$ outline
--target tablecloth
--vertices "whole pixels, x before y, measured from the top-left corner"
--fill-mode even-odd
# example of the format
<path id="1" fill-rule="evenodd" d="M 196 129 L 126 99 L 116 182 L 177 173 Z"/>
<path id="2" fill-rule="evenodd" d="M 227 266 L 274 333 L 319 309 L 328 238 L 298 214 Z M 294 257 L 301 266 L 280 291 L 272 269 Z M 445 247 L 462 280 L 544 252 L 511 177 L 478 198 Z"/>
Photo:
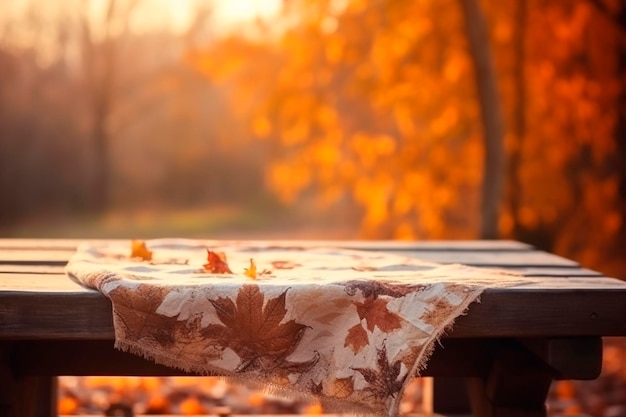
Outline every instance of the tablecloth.
<path id="1" fill-rule="evenodd" d="M 101 292 L 112 301 L 116 348 L 139 355 L 170 367 L 207 375 L 220 375 L 241 383 L 260 386 L 277 393 L 293 396 L 317 397 L 327 411 L 396 417 L 405 384 L 427 366 L 429 356 L 436 342 L 487 288 L 515 285 L 523 282 L 522 277 L 508 272 L 457 265 L 441 265 L 391 253 L 349 250 L 336 248 L 293 247 L 288 244 L 258 244 L 247 242 L 216 244 L 198 240 L 158 239 L 142 242 L 150 256 L 131 257 L 131 242 L 82 244 L 66 267 L 67 275 L 83 285 Z M 211 273 L 210 254 L 229 268 L 225 273 Z"/>

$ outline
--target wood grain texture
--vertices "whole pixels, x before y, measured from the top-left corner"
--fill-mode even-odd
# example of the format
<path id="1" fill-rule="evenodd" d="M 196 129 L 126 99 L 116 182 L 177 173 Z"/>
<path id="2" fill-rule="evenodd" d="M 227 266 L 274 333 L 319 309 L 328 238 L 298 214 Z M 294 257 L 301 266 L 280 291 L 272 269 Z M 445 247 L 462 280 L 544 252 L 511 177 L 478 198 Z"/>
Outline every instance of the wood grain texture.
<path id="1" fill-rule="evenodd" d="M 144 376 L 151 375 L 162 376 L 187 374 L 179 370 L 163 366 L 138 356 L 114 349 L 113 340 L 55 341 L 32 340 L 12 343 L 12 358 L 13 368 L 18 376 L 85 375 L 118 376 Z M 485 373 L 490 362 L 490 352 L 479 340 L 458 340 L 445 341 L 441 348 L 434 352 L 422 376 L 440 375 L 477 376 Z"/>
<path id="2" fill-rule="evenodd" d="M 531 267 L 509 266 L 505 267 L 497 266 L 499 268 L 518 273 L 526 276 L 533 277 L 602 277 L 602 273 L 584 268 L 578 268 L 554 266 L 543 266 Z M 63 274 L 65 269 L 65 265 L 43 265 L 21 264 L 0 264 L 0 274 L 6 273 L 21 274 Z"/>
<path id="3" fill-rule="evenodd" d="M 626 284 L 617 280 L 600 278 L 596 284 L 591 278 L 546 278 L 528 285 L 512 288 L 487 290 L 481 297 L 481 302 L 471 305 L 468 314 L 459 318 L 456 322 L 453 329 L 446 337 L 462 338 L 473 337 L 530 337 L 553 336 L 625 336 L 626 330 Z M 68 279 L 56 278 L 57 288 L 52 284 L 46 289 L 35 283 L 23 282 L 21 290 L 0 289 L 0 339 L 113 339 L 112 313 L 110 301 L 98 292 L 82 288 Z"/>
<path id="4" fill-rule="evenodd" d="M 502 252 L 486 251 L 477 251 L 421 250 L 393 250 L 397 254 L 439 263 L 458 263 L 475 266 L 504 267 L 510 266 L 523 267 L 540 267 L 544 266 L 557 267 L 579 267 L 576 262 L 554 255 L 538 251 L 506 251 Z M 72 250 L 62 250 L 54 249 L 50 250 L 30 249 L 0 249 L 0 264 L 54 266 L 65 265 L 75 252 Z M 366 249 L 372 251 L 375 249 Z"/>
<path id="5" fill-rule="evenodd" d="M 136 355 L 116 350 L 111 340 L 55 341 L 32 340 L 12 343 L 12 358 L 13 368 L 18 376 L 85 375 L 127 375 L 131 376 L 152 375 L 172 375 L 185 374 L 178 370 L 159 365 Z M 429 360 L 427 368 L 422 371 L 421 376 L 447 376 L 466 377 L 483 375 L 489 370 L 495 351 L 494 347 L 505 343 L 499 340 L 459 339 L 446 339 L 437 347 Z M 535 339 L 536 343 L 545 346 L 562 343 L 560 339 Z M 562 368 L 561 375 L 582 375 L 578 366 L 573 365 L 571 374 L 568 368 Z M 586 368 L 591 372 L 583 375 L 588 377 L 597 373 L 597 369 Z M 591 351 L 592 356 L 596 356 L 599 352 Z M 587 359 L 586 358 L 578 354 L 577 359 Z"/>
<path id="6" fill-rule="evenodd" d="M 500 267 L 539 267 L 543 266 L 558 267 L 570 267 L 574 268 L 580 266 L 577 262 L 555 255 L 539 251 L 511 251 L 499 252 L 477 251 L 465 251 L 453 252 L 452 251 L 438 251 L 423 252 L 415 251 L 398 251 L 394 253 L 405 255 L 411 257 L 422 258 L 431 261 L 441 263 L 458 263 L 475 266 Z"/>

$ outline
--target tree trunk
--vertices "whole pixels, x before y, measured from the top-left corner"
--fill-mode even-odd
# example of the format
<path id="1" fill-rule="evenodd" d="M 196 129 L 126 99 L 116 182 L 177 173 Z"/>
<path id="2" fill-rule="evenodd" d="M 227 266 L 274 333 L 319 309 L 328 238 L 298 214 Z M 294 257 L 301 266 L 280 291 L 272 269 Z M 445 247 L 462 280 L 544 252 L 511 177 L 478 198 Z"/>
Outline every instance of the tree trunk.
<path id="1" fill-rule="evenodd" d="M 619 197 L 618 206 L 622 220 L 618 238 L 619 242 L 616 246 L 616 251 L 615 255 L 619 260 L 620 258 L 626 272 L 626 261 L 623 256 L 623 249 L 626 245 L 626 78 L 622 75 L 626 73 L 626 7 L 625 5 L 617 21 L 619 25 L 619 32 L 617 36 L 621 36 L 617 52 L 619 65 L 618 70 L 618 74 L 622 74 L 621 89 L 617 102 L 618 116 L 614 136 L 617 145 L 616 166 L 618 171 L 619 185 Z M 626 280 L 626 275 L 621 277 Z"/>
<path id="2" fill-rule="evenodd" d="M 116 0 L 109 0 L 106 9 L 103 23 L 104 31 L 104 40 L 96 41 L 93 36 L 88 15 L 85 8 L 82 15 L 83 43 L 83 61 L 85 68 L 87 85 L 90 92 L 91 128 L 91 137 L 93 154 L 92 179 L 90 194 L 90 209 L 96 213 L 102 213 L 109 209 L 110 205 L 111 186 L 110 133 L 109 119 L 113 107 L 115 84 L 115 76 L 117 53 L 117 41 L 111 32 L 116 4 Z"/>
<path id="3" fill-rule="evenodd" d="M 92 134 L 94 157 L 92 192 L 92 209 L 97 213 L 103 213 L 110 207 L 110 179 L 111 171 L 110 167 L 111 163 L 110 158 L 110 137 L 108 129 L 108 122 L 109 108 L 106 95 L 105 97 L 97 97 L 94 106 L 93 123 Z"/>
<path id="4" fill-rule="evenodd" d="M 513 69 L 515 102 L 513 112 L 512 127 L 515 143 L 508 156 L 507 165 L 507 198 L 513 225 L 512 233 L 516 238 L 520 233 L 520 224 L 518 216 L 523 194 L 522 183 L 520 176 L 520 169 L 526 132 L 526 74 L 525 69 L 526 53 L 525 49 L 527 8 L 527 0 L 516 0 L 517 6 L 515 13 L 513 43 L 514 65 Z"/>
<path id="5" fill-rule="evenodd" d="M 502 201 L 505 170 L 503 140 L 503 125 L 495 67 L 489 43 L 486 20 L 477 0 L 460 0 L 463 12 L 469 49 L 474 68 L 478 96 L 480 104 L 485 155 L 483 169 L 483 181 L 481 201 L 481 222 L 480 237 L 484 239 L 493 239 L 499 236 L 498 225 L 500 206 Z"/>

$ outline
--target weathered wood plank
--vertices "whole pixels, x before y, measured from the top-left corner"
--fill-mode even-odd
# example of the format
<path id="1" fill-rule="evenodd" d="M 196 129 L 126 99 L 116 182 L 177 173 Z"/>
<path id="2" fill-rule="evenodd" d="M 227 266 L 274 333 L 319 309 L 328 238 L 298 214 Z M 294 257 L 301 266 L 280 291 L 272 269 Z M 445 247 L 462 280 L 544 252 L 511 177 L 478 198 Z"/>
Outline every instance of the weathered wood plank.
<path id="1" fill-rule="evenodd" d="M 50 275 L 32 274 L 27 273 L 23 274 L 18 273 L 14 274 L 0 274 L 0 298 L 5 297 L 4 291 L 19 292 L 24 296 L 33 295 L 37 293 L 64 293 L 62 292 L 73 293 L 79 292 L 86 293 L 90 293 L 94 290 L 87 289 L 76 283 L 67 276 L 63 274 Z"/>
<path id="2" fill-rule="evenodd" d="M 579 266 L 576 262 L 565 258 L 539 251 L 508 251 L 502 252 L 480 251 L 454 251 L 430 250 L 424 251 L 414 250 L 410 251 L 398 250 L 393 253 L 439 263 L 460 263 L 475 266 L 508 267 L 542 267 L 546 266 L 566 268 Z M 0 264 L 37 265 L 43 265 L 54 266 L 65 265 L 75 251 L 63 250 L 27 250 L 5 249 L 0 251 Z"/>
<path id="3" fill-rule="evenodd" d="M 530 277 L 600 277 L 603 275 L 599 272 L 583 268 L 561 267 L 542 266 L 534 267 L 526 267 L 511 266 L 507 267 L 498 267 L 506 270 L 518 273 Z M 65 265 L 43 265 L 21 264 L 0 264 L 0 274 L 4 273 L 23 274 L 44 274 L 48 275 L 59 274 L 64 274 L 65 269 Z"/>
<path id="4" fill-rule="evenodd" d="M 554 379 L 561 379 L 592 380 L 599 377 L 602 367 L 602 339 L 597 337 L 585 338 L 570 337 L 572 338 L 544 339 L 525 339 L 520 341 L 524 348 L 531 352 L 537 357 L 547 364 L 554 372 Z"/>
<path id="5" fill-rule="evenodd" d="M 59 274 L 63 274 L 65 269 L 65 265 L 43 265 L 21 264 L 0 264 L 0 274 L 10 273 L 15 274 L 46 274 L 50 275 Z"/>
<path id="6" fill-rule="evenodd" d="M 394 253 L 413 257 L 420 258 L 435 262 L 447 264 L 450 263 L 458 263 L 475 266 L 506 267 L 541 267 L 545 266 L 560 267 L 576 267 L 580 265 L 577 262 L 555 255 L 539 251 L 509 252 L 479 252 L 465 251 L 461 252 L 439 251 L 428 252 L 408 251 L 397 251 Z"/>
<path id="7" fill-rule="evenodd" d="M 0 250 L 0 264 L 34 265 L 52 266 L 65 265 L 74 253 L 74 251 L 66 250 L 37 250 L 29 249 L 25 250 L 19 249 L 10 249 L 8 250 Z"/>
<path id="8" fill-rule="evenodd" d="M 487 290 L 481 297 L 481 302 L 472 304 L 467 315 L 460 317 L 448 337 L 460 338 L 465 337 L 621 336 L 626 336 L 626 283 L 608 278 L 544 278 L 527 285 L 511 288 Z M 46 288 L 42 288 L 37 276 L 14 275 L 10 283 L 7 278 L 0 280 L 0 339 L 113 339 L 111 306 L 109 300 L 96 291 L 84 289 L 63 276 L 50 276 Z"/>
<path id="9" fill-rule="evenodd" d="M 178 370 L 160 365 L 136 355 L 114 349 L 113 340 L 56 341 L 30 340 L 11 343 L 13 349 L 12 356 L 13 368 L 18 376 L 83 375 L 120 375 L 175 375 L 184 373 Z M 497 345 L 499 340 L 455 339 L 446 339 L 436 348 L 428 362 L 428 367 L 422 371 L 421 376 L 479 376 L 484 374 L 489 368 L 494 351 L 493 344 Z M 562 375 L 574 375 L 588 378 L 598 373 L 600 364 L 597 359 L 601 357 L 600 351 L 592 351 L 588 356 L 594 358 L 594 366 L 582 369 L 588 373 L 581 374 L 579 365 L 571 362 L 555 371 Z M 536 343 L 546 346 L 558 345 L 562 339 L 537 339 Z M 579 355 L 573 355 L 580 360 L 586 358 Z M 561 352 L 561 356 L 568 356 L 568 352 Z"/>
<path id="10" fill-rule="evenodd" d="M 545 266 L 529 267 L 509 266 L 501 268 L 509 271 L 516 272 L 528 277 L 600 277 L 604 276 L 600 272 L 584 268 L 558 267 Z"/>

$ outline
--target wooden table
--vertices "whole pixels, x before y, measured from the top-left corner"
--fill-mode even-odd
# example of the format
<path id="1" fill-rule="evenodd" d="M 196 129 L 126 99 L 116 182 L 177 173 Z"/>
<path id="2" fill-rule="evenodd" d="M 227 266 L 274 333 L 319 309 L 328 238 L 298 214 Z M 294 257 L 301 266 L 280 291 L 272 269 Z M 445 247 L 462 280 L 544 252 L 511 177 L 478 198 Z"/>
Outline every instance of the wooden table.
<path id="1" fill-rule="evenodd" d="M 534 278 L 537 282 L 520 287 L 488 290 L 466 315 L 458 319 L 453 330 L 440 342 L 423 374 L 435 377 L 435 407 L 442 411 L 451 398 L 443 395 L 437 382 L 450 377 L 465 377 L 474 416 L 542 416 L 546 413 L 544 403 L 551 382 L 556 379 L 595 379 L 601 370 L 602 336 L 626 336 L 626 283 L 583 268 L 573 261 L 537 250 L 522 243 L 510 241 L 450 241 L 402 242 L 380 241 L 290 241 L 295 245 L 325 246 L 399 252 L 431 261 L 510 269 Z M 80 287 L 64 275 L 63 268 L 79 242 L 72 240 L 0 239 L 0 416 L 51 416 L 56 412 L 56 375 L 173 375 L 179 372 L 113 349 L 113 328 L 110 302 L 99 293 Z"/>

